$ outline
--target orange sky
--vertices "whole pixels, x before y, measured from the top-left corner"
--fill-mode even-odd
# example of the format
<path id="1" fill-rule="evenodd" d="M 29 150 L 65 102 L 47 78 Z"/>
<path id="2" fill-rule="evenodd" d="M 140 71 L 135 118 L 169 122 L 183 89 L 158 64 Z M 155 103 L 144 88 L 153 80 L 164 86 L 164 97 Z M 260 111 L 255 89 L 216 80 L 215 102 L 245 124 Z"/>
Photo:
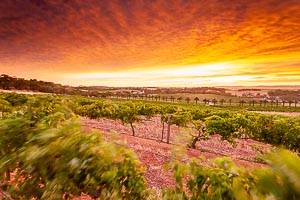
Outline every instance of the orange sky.
<path id="1" fill-rule="evenodd" d="M 135 0 L 91 0 L 87 1 L 81 0 L 0 0 L 0 74 L 4 73 L 13 76 L 43 80 L 73 85 L 139 86 L 210 86 L 233 85 L 300 85 L 300 0 L 250 0 L 246 1 L 234 0 Z"/>

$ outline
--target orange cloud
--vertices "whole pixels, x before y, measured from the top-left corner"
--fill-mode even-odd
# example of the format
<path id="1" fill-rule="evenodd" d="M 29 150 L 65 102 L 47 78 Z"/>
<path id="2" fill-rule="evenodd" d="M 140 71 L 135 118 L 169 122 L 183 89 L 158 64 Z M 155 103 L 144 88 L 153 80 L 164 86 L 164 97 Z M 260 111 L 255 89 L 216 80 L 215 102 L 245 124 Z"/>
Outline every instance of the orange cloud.
<path id="1" fill-rule="evenodd" d="M 0 70 L 5 73 L 35 77 L 55 77 L 57 73 L 64 74 L 96 73 L 113 72 L 131 72 L 145 70 L 184 68 L 196 65 L 200 66 L 213 63 L 240 63 L 240 67 L 227 70 L 225 75 L 221 70 L 216 76 L 225 76 L 238 74 L 264 76 L 280 76 L 284 82 L 284 73 L 299 75 L 300 55 L 300 2 L 296 0 L 267 0 L 263 1 L 253 0 L 243 2 L 238 0 L 219 1 L 215 0 L 209 1 L 180 0 L 182 1 L 160 0 L 153 1 L 93 0 L 88 1 L 81 0 L 59 1 L 45 0 L 2 0 L 0 4 Z"/>

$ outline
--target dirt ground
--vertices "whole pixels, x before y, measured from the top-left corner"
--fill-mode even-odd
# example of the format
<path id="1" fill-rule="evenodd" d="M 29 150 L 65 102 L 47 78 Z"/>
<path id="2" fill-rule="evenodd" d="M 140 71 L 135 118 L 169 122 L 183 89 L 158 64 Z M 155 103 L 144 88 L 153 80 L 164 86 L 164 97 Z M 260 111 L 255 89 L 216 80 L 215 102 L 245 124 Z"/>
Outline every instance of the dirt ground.
<path id="1" fill-rule="evenodd" d="M 279 115 L 291 117 L 300 117 L 300 112 L 283 112 L 267 111 L 249 111 L 252 112 L 263 114 L 270 114 Z"/>
<path id="2" fill-rule="evenodd" d="M 90 132 L 92 130 L 98 130 L 103 133 L 103 137 L 107 140 L 113 140 L 118 143 L 122 143 L 128 148 L 134 151 L 137 155 L 141 162 L 142 166 L 146 168 L 146 172 L 145 176 L 147 181 L 147 186 L 159 192 L 161 188 L 166 188 L 173 187 L 175 183 L 172 172 L 164 169 L 165 164 L 169 163 L 173 156 L 172 152 L 177 148 L 186 144 L 189 133 L 188 132 L 192 130 L 185 130 L 175 126 L 171 126 L 170 144 L 166 144 L 166 140 L 165 136 L 161 142 L 162 127 L 159 116 L 157 116 L 150 119 L 135 124 L 136 136 L 132 136 L 131 130 L 130 126 L 124 126 L 121 122 L 107 119 L 92 120 L 87 118 L 82 118 L 83 125 L 86 132 Z M 213 135 L 210 140 L 200 142 L 196 145 L 196 149 L 190 149 L 186 148 L 186 154 L 188 158 L 194 157 L 199 158 L 205 157 L 206 161 L 218 157 L 228 156 L 239 165 L 247 167 L 261 167 L 265 165 L 255 162 L 255 158 L 261 154 L 262 149 L 266 150 L 271 149 L 271 146 L 251 140 L 237 139 L 237 146 L 233 147 L 226 141 L 222 141 L 218 135 Z M 165 135 L 167 131 L 165 129 Z"/>

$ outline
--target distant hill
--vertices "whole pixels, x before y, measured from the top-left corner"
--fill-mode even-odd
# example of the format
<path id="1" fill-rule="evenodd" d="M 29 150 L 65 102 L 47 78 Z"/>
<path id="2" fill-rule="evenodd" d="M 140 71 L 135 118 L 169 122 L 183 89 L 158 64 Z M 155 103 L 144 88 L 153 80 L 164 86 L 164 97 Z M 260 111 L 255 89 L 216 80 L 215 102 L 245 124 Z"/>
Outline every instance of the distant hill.
<path id="1" fill-rule="evenodd" d="M 90 96 L 92 94 L 95 96 L 99 96 L 105 95 L 96 91 L 100 88 L 106 88 L 104 87 L 86 87 L 84 86 L 74 87 L 66 85 L 57 84 L 52 82 L 48 82 L 35 79 L 31 79 L 27 80 L 23 78 L 12 77 L 8 75 L 4 74 L 3 73 L 0 77 L 0 89 L 7 90 L 18 90 L 29 91 L 47 93 L 63 94 L 74 95 Z"/>
<path id="2" fill-rule="evenodd" d="M 165 94 L 182 93 L 205 94 L 222 94 L 226 95 L 226 89 L 222 88 L 210 87 L 194 87 L 190 88 L 186 87 L 128 87 L 118 87 L 96 86 L 82 86 L 74 87 L 66 85 L 57 84 L 52 82 L 48 82 L 35 79 L 31 79 L 27 80 L 23 78 L 19 78 L 10 76 L 3 73 L 0 77 L 0 89 L 9 90 L 18 90 L 33 91 L 47 93 L 65 94 L 89 96 L 104 97 L 113 93 L 117 94 L 131 94 L 133 90 L 137 90 L 144 91 L 144 94 Z"/>
<path id="3" fill-rule="evenodd" d="M 259 97 L 263 96 L 271 99 L 294 100 L 300 100 L 300 86 L 248 86 L 250 87 L 243 86 L 211 87 L 141 87 L 119 87 L 97 86 L 78 86 L 76 87 L 33 79 L 25 80 L 27 79 L 14 77 L 4 74 L 0 75 L 0 89 L 5 90 L 18 90 L 31 92 L 52 93 L 58 94 L 77 95 L 95 97 L 106 97 L 114 95 L 119 96 L 140 95 L 138 94 L 147 95 L 159 95 L 184 93 L 193 94 L 212 94 L 226 96 L 241 96 L 255 93 L 254 97 Z"/>
<path id="4" fill-rule="evenodd" d="M 277 90 L 275 89 L 281 90 L 279 89 L 284 90 L 300 90 L 300 85 L 275 85 L 273 86 L 220 86 L 218 87 L 223 88 L 231 90 L 242 90 L 246 89 L 251 90 Z"/>

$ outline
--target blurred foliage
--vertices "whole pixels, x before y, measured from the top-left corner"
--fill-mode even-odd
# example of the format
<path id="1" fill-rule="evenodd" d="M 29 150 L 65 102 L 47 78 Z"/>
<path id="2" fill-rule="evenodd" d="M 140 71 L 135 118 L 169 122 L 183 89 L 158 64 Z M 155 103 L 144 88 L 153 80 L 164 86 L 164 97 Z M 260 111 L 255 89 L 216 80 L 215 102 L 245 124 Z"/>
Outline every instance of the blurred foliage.
<path id="1" fill-rule="evenodd" d="M 300 198 L 300 172 L 299 168 L 300 158 L 294 154 L 286 150 L 281 150 L 271 154 L 265 158 L 268 164 L 268 168 L 255 168 L 248 170 L 242 167 L 237 166 L 228 158 L 218 158 L 207 164 L 201 164 L 201 161 L 194 159 L 187 163 L 182 163 L 178 161 L 173 161 L 167 166 L 174 171 L 174 177 L 176 181 L 176 185 L 174 189 L 163 189 L 163 199 L 168 199 L 179 200 L 183 199 L 188 200 L 208 199 L 215 200 L 222 199 L 251 200 L 258 199 L 295 200 Z"/>
<path id="2" fill-rule="evenodd" d="M 295 118 L 236 111 L 154 104 L 150 103 L 126 101 L 116 103 L 112 101 L 78 97 L 70 97 L 55 95 L 36 95 L 4 94 L 0 93 L 0 100 L 0 190 L 6 192 L 14 199 L 67 199 L 84 193 L 94 198 L 107 199 L 146 199 L 148 195 L 143 169 L 134 153 L 119 146 L 103 141 L 99 132 L 86 134 L 82 131 L 78 119 L 78 115 L 94 119 L 105 118 L 120 120 L 125 124 L 130 124 L 134 135 L 134 123 L 160 114 L 162 123 L 167 122 L 168 115 L 171 115 L 170 124 L 188 128 L 198 131 L 194 134 L 190 131 L 191 142 L 190 146 L 194 148 L 197 141 L 207 139 L 210 135 L 217 134 L 234 145 L 236 138 L 249 138 L 289 149 L 299 153 L 300 135 L 300 118 Z M 268 163 L 269 168 L 247 170 L 236 166 L 229 158 L 217 159 L 211 163 L 203 166 L 200 161 L 194 160 L 185 164 L 175 161 L 169 163 L 169 168 L 173 170 L 177 185 L 174 189 L 164 189 L 163 199 L 300 199 L 299 166 L 300 161 L 298 156 L 287 151 L 283 150 L 272 154 L 265 158 L 264 162 Z M 187 158 L 180 154 L 180 158 Z M 180 146 L 179 151 L 184 147 Z"/>
<path id="3" fill-rule="evenodd" d="M 24 106 L 20 111 L 6 119 L 0 120 L 0 174 L 1 190 L 5 191 L 14 199 L 29 199 L 33 198 L 42 199 L 67 199 L 73 196 L 78 196 L 82 193 L 102 199 L 144 199 L 148 194 L 145 186 L 144 169 L 141 167 L 136 155 L 132 152 L 114 144 L 105 142 L 101 139 L 101 135 L 97 132 L 86 134 L 82 132 L 76 116 L 64 104 L 62 99 L 58 97 L 46 98 L 32 98 L 25 108 Z M 15 173 L 15 176 L 10 176 L 11 171 Z"/>

